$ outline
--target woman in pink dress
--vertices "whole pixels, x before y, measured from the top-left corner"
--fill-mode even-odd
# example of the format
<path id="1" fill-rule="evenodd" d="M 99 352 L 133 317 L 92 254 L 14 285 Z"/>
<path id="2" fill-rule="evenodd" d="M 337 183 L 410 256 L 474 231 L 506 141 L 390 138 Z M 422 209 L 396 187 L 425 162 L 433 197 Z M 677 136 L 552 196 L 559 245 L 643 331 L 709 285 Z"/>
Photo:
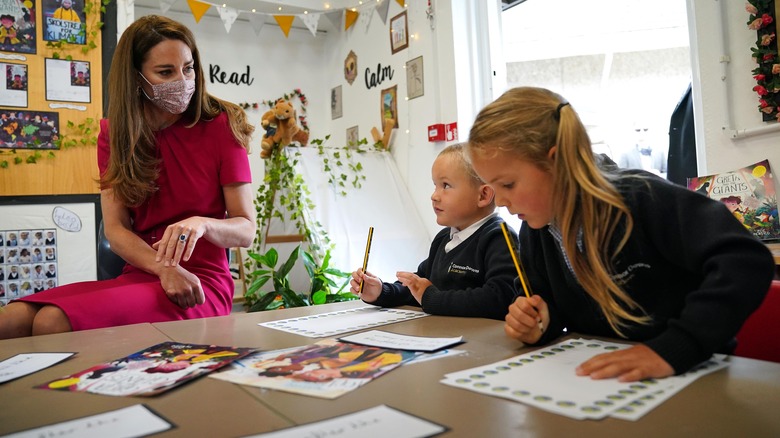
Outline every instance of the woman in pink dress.
<path id="1" fill-rule="evenodd" d="M 57 287 L 11 302 L 0 314 L 0 339 L 138 323 L 177 320 L 229 314 L 232 306 L 233 282 L 227 264 L 225 248 L 250 245 L 256 232 L 247 153 L 253 127 L 240 107 L 207 94 L 200 58 L 193 35 L 186 27 L 165 17 L 146 16 L 137 20 L 124 31 L 116 48 L 109 76 L 109 122 L 103 119 L 98 140 L 98 161 L 101 178 L 101 201 L 105 232 L 113 250 L 127 262 L 122 274 L 114 280 L 85 282 Z"/>

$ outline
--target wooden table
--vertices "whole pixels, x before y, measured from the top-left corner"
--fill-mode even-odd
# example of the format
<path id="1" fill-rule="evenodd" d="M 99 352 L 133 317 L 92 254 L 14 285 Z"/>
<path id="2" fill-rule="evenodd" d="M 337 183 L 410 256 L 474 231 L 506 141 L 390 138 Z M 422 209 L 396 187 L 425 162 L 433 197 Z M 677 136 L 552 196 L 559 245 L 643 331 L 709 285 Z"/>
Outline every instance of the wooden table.
<path id="1" fill-rule="evenodd" d="M 456 348 L 466 350 L 468 354 L 400 367 L 353 392 L 333 400 L 329 400 L 245 386 L 248 392 L 291 422 L 301 424 L 333 417 L 384 404 L 449 427 L 451 431 L 447 436 L 478 437 L 527 436 L 550 437 L 576 436 L 583 437 L 636 436 L 690 437 L 695 436 L 780 436 L 780 415 L 776 412 L 780 402 L 780 364 L 734 357 L 730 366 L 724 370 L 702 377 L 636 422 L 608 418 L 597 421 L 578 421 L 519 403 L 448 386 L 438 382 L 445 374 L 502 360 L 530 351 L 503 335 L 503 322 L 485 319 L 431 316 L 379 327 L 383 330 L 404 334 L 437 337 L 464 336 L 466 343 Z M 227 317 L 155 324 L 158 329 L 176 341 L 259 347 L 270 350 L 314 343 L 319 340 L 262 327 L 258 323 L 362 306 L 360 301 L 276 311 L 232 315 Z"/>
<path id="2" fill-rule="evenodd" d="M 290 423 L 248 394 L 242 387 L 207 378 L 202 378 L 154 397 L 116 397 L 85 393 L 33 389 L 34 386 L 81 371 L 95 365 L 123 357 L 145 348 L 170 339 L 149 323 L 112 328 L 0 341 L 0 361 L 20 353 L 39 352 L 78 352 L 75 356 L 59 364 L 41 371 L 0 385 L 0 435 L 97 414 L 137 404 L 145 404 L 176 427 L 158 436 L 216 437 L 240 436 L 288 427 Z"/>
<path id="3" fill-rule="evenodd" d="M 529 351 L 503 335 L 502 322 L 476 318 L 428 317 L 382 326 L 382 330 L 405 334 L 439 337 L 464 336 L 466 343 L 459 346 L 466 354 L 400 367 L 356 390 L 333 400 L 329 400 L 233 384 L 208 378 L 202 378 L 155 397 L 113 397 L 82 393 L 70 393 L 32 389 L 35 385 L 121 357 L 166 340 L 259 348 L 269 350 L 314 343 L 318 340 L 263 327 L 257 323 L 363 306 L 360 301 L 186 321 L 140 325 L 4 341 L 0 341 L 0 361 L 17 353 L 77 351 L 77 356 L 53 367 L 0 386 L 0 434 L 82 417 L 143 402 L 178 427 L 166 436 L 243 436 L 329 418 L 384 404 L 448 427 L 452 437 L 559 437 L 563 436 L 602 437 L 780 436 L 780 364 L 735 357 L 728 368 L 700 378 L 636 422 L 613 419 L 577 421 L 513 401 L 479 394 L 439 383 L 444 374 L 503 360 Z"/>

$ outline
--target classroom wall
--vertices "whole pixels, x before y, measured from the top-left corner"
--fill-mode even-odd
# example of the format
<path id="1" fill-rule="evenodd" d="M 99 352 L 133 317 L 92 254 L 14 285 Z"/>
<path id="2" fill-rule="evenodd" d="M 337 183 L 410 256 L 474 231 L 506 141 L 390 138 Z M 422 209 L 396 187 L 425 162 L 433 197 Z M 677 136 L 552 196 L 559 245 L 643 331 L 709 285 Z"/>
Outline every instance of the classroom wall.
<path id="1" fill-rule="evenodd" d="M 236 103 L 261 103 L 257 109 L 251 107 L 246 110 L 248 117 L 257 127 L 252 144 L 250 163 L 252 170 L 254 191 L 261 185 L 264 172 L 263 160 L 259 157 L 261 140 L 264 130 L 259 126 L 261 115 L 269 109 L 261 102 L 279 98 L 297 88 L 308 98 L 307 115 L 311 138 L 322 138 L 329 133 L 328 123 L 330 119 L 329 106 L 323 103 L 330 100 L 329 90 L 323 86 L 322 66 L 326 61 L 326 35 L 320 33 L 316 39 L 307 29 L 292 28 L 287 39 L 276 24 L 266 24 L 257 35 L 248 21 L 241 17 L 232 25 L 229 34 L 218 16 L 210 14 L 204 15 L 198 23 L 189 11 L 177 11 L 173 9 L 163 14 L 159 9 L 137 6 L 134 10 L 135 17 L 154 14 L 167 16 L 180 22 L 189 27 L 195 35 L 207 81 L 207 90 L 218 97 Z M 218 66 L 221 72 L 243 75 L 249 70 L 248 84 L 221 83 L 211 79 L 209 74 L 211 66 Z M 187 8 L 186 2 L 180 1 L 174 6 Z"/>
<path id="2" fill-rule="evenodd" d="M 756 32 L 747 28 L 748 14 L 745 10 L 745 2 L 721 0 L 687 0 L 691 36 L 694 106 L 699 164 L 699 173 L 703 175 L 721 172 L 739 168 L 767 158 L 777 171 L 780 167 L 780 150 L 776 147 L 780 136 L 780 124 L 774 122 L 764 123 L 757 108 L 758 102 L 756 93 L 751 90 L 755 85 L 751 72 L 755 66 L 750 49 L 755 44 Z M 769 132 L 754 135 L 757 129 L 768 128 Z M 729 58 L 731 62 L 721 62 L 724 56 Z M 740 137 L 732 138 L 736 133 Z"/>

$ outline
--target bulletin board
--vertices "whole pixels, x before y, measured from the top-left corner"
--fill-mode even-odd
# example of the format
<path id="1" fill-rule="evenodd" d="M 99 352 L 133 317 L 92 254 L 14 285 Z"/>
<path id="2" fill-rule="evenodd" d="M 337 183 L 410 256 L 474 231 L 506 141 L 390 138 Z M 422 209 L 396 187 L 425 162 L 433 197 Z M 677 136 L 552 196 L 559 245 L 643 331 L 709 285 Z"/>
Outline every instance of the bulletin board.
<path id="1" fill-rule="evenodd" d="M 0 0 L 0 39 L 0 69 L 0 148 L 0 196 L 90 194 L 99 193 L 95 139 L 103 112 L 103 58 L 100 8 L 101 0 L 73 0 L 71 19 L 56 10 L 62 4 L 55 0 Z M 8 39 L 8 16 L 14 17 L 16 40 Z M 51 138 L 75 141 L 75 146 L 56 145 Z M 17 120 L 16 132 L 11 133 L 13 126 L 6 122 L 12 113 Z M 4 126 L 8 128 L 5 135 L 2 130 Z"/>

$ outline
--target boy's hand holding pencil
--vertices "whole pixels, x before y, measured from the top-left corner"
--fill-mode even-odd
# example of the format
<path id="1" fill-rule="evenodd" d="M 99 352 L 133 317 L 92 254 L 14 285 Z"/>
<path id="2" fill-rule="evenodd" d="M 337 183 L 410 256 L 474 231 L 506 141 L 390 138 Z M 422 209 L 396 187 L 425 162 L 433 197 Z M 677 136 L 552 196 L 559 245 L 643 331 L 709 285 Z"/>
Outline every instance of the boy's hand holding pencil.
<path id="1" fill-rule="evenodd" d="M 352 273 L 352 278 L 350 281 L 350 291 L 361 298 L 365 303 L 371 303 L 377 300 L 382 290 L 382 282 L 380 278 L 375 276 L 369 272 L 364 273 L 362 269 L 358 269 Z M 362 292 L 360 292 L 361 286 L 362 282 Z"/>

